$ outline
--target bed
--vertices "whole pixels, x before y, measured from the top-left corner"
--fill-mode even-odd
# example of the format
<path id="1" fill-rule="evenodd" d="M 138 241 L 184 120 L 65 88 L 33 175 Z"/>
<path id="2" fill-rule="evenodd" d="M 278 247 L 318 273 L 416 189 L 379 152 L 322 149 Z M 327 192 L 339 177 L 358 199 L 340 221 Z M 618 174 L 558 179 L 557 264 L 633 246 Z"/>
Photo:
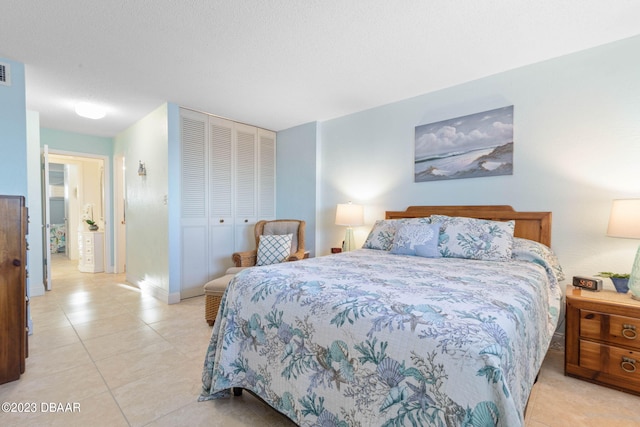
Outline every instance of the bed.
<path id="1" fill-rule="evenodd" d="M 65 224 L 51 224 L 50 229 L 50 247 L 51 253 L 65 252 L 66 242 L 66 228 Z"/>
<path id="2" fill-rule="evenodd" d="M 381 426 L 426 425 L 523 426 L 527 400 L 557 325 L 562 295 L 559 284 L 564 278 L 557 259 L 549 247 L 551 240 L 551 212 L 515 212 L 510 206 L 420 206 L 401 211 L 387 211 L 385 220 L 376 221 L 362 249 L 294 262 L 247 269 L 236 275 L 225 292 L 206 353 L 202 378 L 203 388 L 199 400 L 225 398 L 238 389 L 248 390 L 300 426 Z M 403 237 L 418 230 L 422 233 L 413 246 L 403 243 Z M 436 230 L 435 255 L 432 231 Z"/>

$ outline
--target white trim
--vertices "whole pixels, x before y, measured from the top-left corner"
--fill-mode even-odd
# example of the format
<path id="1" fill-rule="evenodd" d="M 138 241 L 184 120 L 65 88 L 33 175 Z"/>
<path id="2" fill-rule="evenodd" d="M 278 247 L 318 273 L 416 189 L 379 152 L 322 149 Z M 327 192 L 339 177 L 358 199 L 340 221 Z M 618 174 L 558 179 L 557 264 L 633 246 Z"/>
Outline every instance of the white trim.
<path id="1" fill-rule="evenodd" d="M 127 273 L 126 278 L 127 282 L 133 284 L 138 287 L 143 295 L 147 295 L 167 304 L 175 304 L 180 303 L 181 299 L 179 292 L 170 293 L 165 289 L 147 280 L 131 275 Z"/>

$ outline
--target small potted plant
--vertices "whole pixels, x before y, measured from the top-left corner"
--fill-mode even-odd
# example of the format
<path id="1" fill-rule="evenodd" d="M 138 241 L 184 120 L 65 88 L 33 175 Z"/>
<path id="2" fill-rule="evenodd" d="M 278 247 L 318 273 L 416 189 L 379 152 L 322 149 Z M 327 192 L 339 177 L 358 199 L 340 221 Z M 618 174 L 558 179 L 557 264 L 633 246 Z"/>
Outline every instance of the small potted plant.
<path id="1" fill-rule="evenodd" d="M 622 293 L 627 293 L 629 290 L 628 285 L 630 274 L 623 274 L 608 272 L 599 272 L 597 276 L 611 279 L 617 292 Z"/>
<path id="2" fill-rule="evenodd" d="M 92 231 L 97 231 L 99 228 L 95 221 L 93 219 L 93 205 L 91 204 L 86 204 L 84 207 L 82 217 L 83 221 L 87 223 L 89 226 L 89 230 Z"/>

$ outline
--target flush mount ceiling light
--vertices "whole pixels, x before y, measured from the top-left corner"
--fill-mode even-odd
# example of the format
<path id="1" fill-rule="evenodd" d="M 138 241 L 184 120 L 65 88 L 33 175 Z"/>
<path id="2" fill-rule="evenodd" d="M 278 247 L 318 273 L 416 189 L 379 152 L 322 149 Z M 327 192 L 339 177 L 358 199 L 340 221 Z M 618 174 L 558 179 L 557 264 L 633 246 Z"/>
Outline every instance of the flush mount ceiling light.
<path id="1" fill-rule="evenodd" d="M 78 115 L 86 118 L 95 119 L 100 119 L 106 116 L 106 111 L 101 107 L 97 105 L 91 103 L 85 102 L 80 102 L 75 105 L 75 110 Z"/>

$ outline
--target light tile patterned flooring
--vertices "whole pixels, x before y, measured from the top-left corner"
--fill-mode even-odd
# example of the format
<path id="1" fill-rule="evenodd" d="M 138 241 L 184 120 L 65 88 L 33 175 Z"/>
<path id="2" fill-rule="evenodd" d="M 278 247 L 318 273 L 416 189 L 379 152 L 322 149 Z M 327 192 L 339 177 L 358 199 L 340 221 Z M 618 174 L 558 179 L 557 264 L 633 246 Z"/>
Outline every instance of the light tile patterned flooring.
<path id="1" fill-rule="evenodd" d="M 142 294 L 124 281 L 124 275 L 79 273 L 73 262 L 58 259 L 54 265 L 53 290 L 30 301 L 35 333 L 30 337 L 26 373 L 17 381 L 0 385 L 0 402 L 36 403 L 35 413 L 0 413 L 0 426 L 232 426 L 292 426 L 291 422 L 249 394 L 215 401 L 197 402 L 201 386 L 201 371 L 211 329 L 204 320 L 204 297 L 194 298 L 169 306 Z M 532 392 L 526 416 L 526 427 L 561 426 L 640 426 L 640 398 L 563 376 L 563 351 L 551 350 L 544 363 L 539 380 Z M 79 404 L 80 412 L 52 412 L 47 403 Z"/>

